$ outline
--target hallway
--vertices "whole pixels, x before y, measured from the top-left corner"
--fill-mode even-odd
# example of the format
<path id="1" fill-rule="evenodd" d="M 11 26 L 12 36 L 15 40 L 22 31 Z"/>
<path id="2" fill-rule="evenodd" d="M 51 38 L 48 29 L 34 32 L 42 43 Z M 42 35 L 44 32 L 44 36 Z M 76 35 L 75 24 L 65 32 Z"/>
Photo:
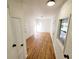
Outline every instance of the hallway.
<path id="1" fill-rule="evenodd" d="M 26 59 L 56 59 L 55 56 L 54 49 L 52 45 L 52 41 L 50 40 L 52 40 L 50 34 L 51 33 L 45 32 L 41 32 L 37 33 L 27 39 L 26 41 L 27 45 L 26 43 L 27 47 L 27 53 L 28 55 Z"/>
<path id="2" fill-rule="evenodd" d="M 72 59 L 72 0 L 54 0 L 56 1 L 50 0 L 7 0 L 8 4 L 7 5 L 7 50 L 8 54 L 7 59 L 68 59 L 66 58 Z M 54 4 L 51 5 L 52 1 Z M 64 56 L 66 55 L 67 57 Z"/>

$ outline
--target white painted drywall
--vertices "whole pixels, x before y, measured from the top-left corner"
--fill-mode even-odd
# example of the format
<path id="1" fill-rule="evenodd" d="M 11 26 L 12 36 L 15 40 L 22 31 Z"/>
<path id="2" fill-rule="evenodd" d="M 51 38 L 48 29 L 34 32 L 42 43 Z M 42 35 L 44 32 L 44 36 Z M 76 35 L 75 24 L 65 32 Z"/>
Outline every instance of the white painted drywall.
<path id="1" fill-rule="evenodd" d="M 38 26 L 40 22 L 41 23 L 41 31 L 39 32 L 50 32 L 51 19 L 49 18 L 50 19 L 46 18 L 48 19 L 44 19 L 40 18 L 42 19 L 37 19 L 34 21 L 39 21 L 39 23 L 37 23 Z M 39 26 L 38 28 L 40 29 Z"/>
<path id="2" fill-rule="evenodd" d="M 43 18 L 39 19 L 35 18 L 37 19 L 29 19 L 24 22 L 24 35 L 26 40 L 27 38 L 35 33 L 35 24 L 37 23 L 38 25 L 37 21 L 40 21 L 41 25 L 41 29 L 43 29 L 39 32 L 50 32 L 50 30 L 51 26 L 50 28 L 51 23 L 51 19 L 50 18 L 48 19 L 41 19 Z"/>
<path id="3" fill-rule="evenodd" d="M 65 54 L 69 55 L 69 59 L 72 59 L 72 17 L 71 15 L 70 22 L 68 32 L 67 39 L 65 43 L 66 43 L 65 46 L 64 54 Z"/>
<path id="4" fill-rule="evenodd" d="M 64 49 L 64 47 L 60 42 L 57 37 L 58 31 L 59 26 L 58 28 L 59 20 L 59 19 L 66 18 L 64 17 L 69 17 L 72 11 L 71 12 L 72 7 L 72 3 L 71 0 L 67 0 L 62 6 L 61 10 L 60 11 L 57 19 L 56 20 L 56 29 L 55 27 L 56 31 L 55 29 L 55 35 L 53 41 L 54 45 L 53 43 L 56 56 L 56 59 L 64 59 L 63 53 L 64 53 L 63 47 Z M 53 35 L 53 34 L 52 33 L 52 35 Z"/>

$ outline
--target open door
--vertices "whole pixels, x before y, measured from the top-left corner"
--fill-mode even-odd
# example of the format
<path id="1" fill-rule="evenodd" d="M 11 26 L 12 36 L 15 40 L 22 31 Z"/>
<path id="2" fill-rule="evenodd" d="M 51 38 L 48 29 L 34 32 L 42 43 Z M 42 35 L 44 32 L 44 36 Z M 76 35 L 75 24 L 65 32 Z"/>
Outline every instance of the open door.
<path id="1" fill-rule="evenodd" d="M 72 19 L 70 15 L 70 22 L 68 30 L 67 39 L 65 43 L 64 54 L 64 58 L 67 59 L 72 59 Z"/>

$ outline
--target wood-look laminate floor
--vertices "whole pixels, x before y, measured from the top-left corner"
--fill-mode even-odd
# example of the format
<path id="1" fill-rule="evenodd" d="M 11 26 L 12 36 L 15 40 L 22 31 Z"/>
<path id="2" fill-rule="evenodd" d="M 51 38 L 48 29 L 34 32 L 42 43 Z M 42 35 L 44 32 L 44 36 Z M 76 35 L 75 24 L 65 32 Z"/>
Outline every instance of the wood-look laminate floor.
<path id="1" fill-rule="evenodd" d="M 54 48 L 53 47 L 51 38 L 49 33 L 48 33 L 42 32 L 44 33 L 37 33 L 26 40 L 27 44 L 27 53 L 28 55 L 26 59 L 57 59 L 55 57 Z"/>

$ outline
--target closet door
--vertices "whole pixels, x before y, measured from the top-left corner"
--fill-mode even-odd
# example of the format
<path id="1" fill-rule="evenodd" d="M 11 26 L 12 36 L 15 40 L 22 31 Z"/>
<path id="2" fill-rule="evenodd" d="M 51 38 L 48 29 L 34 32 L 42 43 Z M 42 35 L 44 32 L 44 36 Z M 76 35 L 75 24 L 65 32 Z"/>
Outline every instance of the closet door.
<path id="1" fill-rule="evenodd" d="M 13 29 L 15 34 L 17 45 L 18 55 L 18 59 L 24 59 L 24 47 L 23 44 L 24 46 L 23 42 L 23 38 L 22 25 L 21 27 L 22 23 L 21 25 L 21 19 L 16 17 L 13 17 L 12 23 L 13 25 Z"/>
<path id="2" fill-rule="evenodd" d="M 17 48 L 16 39 L 14 37 L 14 33 L 12 28 L 11 19 L 9 16 L 9 13 L 7 12 L 8 13 L 7 22 L 7 59 L 18 59 L 18 53 Z"/>

